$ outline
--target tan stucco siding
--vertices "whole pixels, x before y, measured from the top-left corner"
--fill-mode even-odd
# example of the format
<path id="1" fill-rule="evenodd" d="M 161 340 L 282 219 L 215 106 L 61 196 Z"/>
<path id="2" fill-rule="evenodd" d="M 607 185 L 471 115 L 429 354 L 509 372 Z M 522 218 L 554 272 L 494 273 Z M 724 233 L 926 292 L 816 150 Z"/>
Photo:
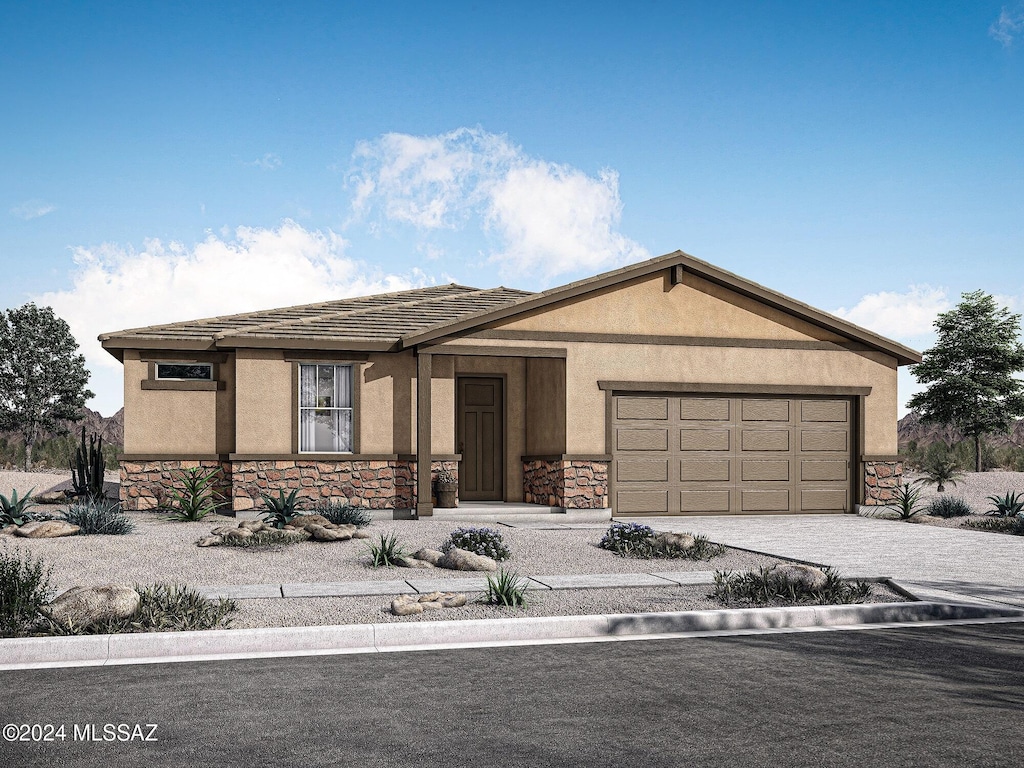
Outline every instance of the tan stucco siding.
<path id="1" fill-rule="evenodd" d="M 671 286 L 666 271 L 589 294 L 492 327 L 496 329 L 557 332 L 658 335 L 806 341 L 843 341 L 841 337 L 822 328 L 688 273 L 680 285 Z"/>
<path id="2" fill-rule="evenodd" d="M 240 454 L 288 454 L 292 452 L 296 431 L 296 383 L 294 379 L 294 363 L 284 360 L 281 351 L 239 350 L 236 356 L 236 452 Z"/>
<path id="3" fill-rule="evenodd" d="M 372 354 L 362 368 L 359 409 L 360 435 L 360 452 L 376 454 L 411 453 L 415 405 L 412 380 L 415 374 L 415 362 L 411 353 L 397 354 Z"/>
<path id="4" fill-rule="evenodd" d="M 125 415 L 124 454 L 173 455 L 211 455 L 217 452 L 217 391 L 142 390 L 142 381 L 149 378 L 149 363 L 140 360 L 138 352 L 128 352 L 124 356 L 124 388 Z"/>
<path id="5" fill-rule="evenodd" d="M 809 350 L 571 343 L 567 345 L 566 382 L 567 454 L 605 453 L 606 449 L 605 393 L 598 388 L 598 381 L 701 383 L 749 385 L 752 392 L 765 385 L 856 387 L 871 387 L 872 391 L 865 401 L 865 443 L 861 449 L 868 454 L 895 454 L 897 401 L 895 360 L 883 354 Z"/>
<path id="6" fill-rule="evenodd" d="M 556 358 L 533 358 L 526 360 L 526 453 L 530 455 L 549 455 L 564 454 L 566 450 L 566 389 L 565 360 Z"/>

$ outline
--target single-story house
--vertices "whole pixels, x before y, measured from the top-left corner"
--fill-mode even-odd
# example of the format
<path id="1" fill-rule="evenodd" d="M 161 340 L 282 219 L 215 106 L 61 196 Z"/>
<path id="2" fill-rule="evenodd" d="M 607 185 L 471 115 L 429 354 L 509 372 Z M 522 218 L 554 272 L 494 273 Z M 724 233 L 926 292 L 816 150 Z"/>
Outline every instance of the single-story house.
<path id="1" fill-rule="evenodd" d="M 103 346 L 124 364 L 125 439 L 121 467 L 121 500 L 127 509 L 149 509 L 163 502 L 179 468 L 221 467 L 220 489 L 236 513 L 262 508 L 261 494 L 297 488 L 305 498 L 342 499 L 387 514 L 430 516 L 436 503 L 432 480 L 444 469 L 456 475 L 461 500 L 541 505 L 552 510 L 608 510 L 615 515 L 841 513 L 888 502 L 903 473 L 897 452 L 897 367 L 921 361 L 919 352 L 679 251 L 542 292 L 447 285 L 119 331 L 99 336 Z"/>

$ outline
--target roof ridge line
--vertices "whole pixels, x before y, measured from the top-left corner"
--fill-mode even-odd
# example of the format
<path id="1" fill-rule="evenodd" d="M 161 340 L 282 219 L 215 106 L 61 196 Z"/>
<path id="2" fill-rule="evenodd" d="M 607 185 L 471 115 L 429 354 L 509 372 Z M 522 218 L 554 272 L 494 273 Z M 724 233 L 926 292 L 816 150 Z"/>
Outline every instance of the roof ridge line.
<path id="1" fill-rule="evenodd" d="M 241 333 L 247 333 L 257 331 L 264 331 L 285 326 L 305 325 L 325 320 L 374 312 L 387 308 L 409 307 L 437 300 L 438 296 L 429 297 L 379 306 L 373 306 L 347 310 L 297 319 L 260 324 L 245 328 L 238 328 L 222 331 L 213 335 L 213 339 L 222 340 Z M 467 286 L 457 286 L 468 290 L 458 295 L 466 297 L 488 292 L 495 289 L 478 289 Z M 378 294 L 359 298 L 378 298 L 392 294 Z M 450 286 L 430 286 L 446 288 Z"/>

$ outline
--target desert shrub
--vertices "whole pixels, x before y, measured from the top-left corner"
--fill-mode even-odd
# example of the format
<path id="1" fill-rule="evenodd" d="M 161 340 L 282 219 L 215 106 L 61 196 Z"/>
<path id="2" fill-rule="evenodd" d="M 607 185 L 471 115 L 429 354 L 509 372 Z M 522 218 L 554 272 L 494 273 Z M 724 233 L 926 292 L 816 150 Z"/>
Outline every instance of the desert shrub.
<path id="1" fill-rule="evenodd" d="M 0 529 L 11 525 L 20 526 L 34 519 L 33 515 L 28 510 L 33 504 L 30 497 L 33 489 L 19 499 L 17 489 L 13 489 L 10 498 L 0 495 Z"/>
<path id="2" fill-rule="evenodd" d="M 947 457 L 933 457 L 925 462 L 922 467 L 924 475 L 923 482 L 937 486 L 937 492 L 942 493 L 945 489 L 945 484 L 949 483 L 955 486 L 964 474 L 959 465 L 954 459 Z"/>
<path id="3" fill-rule="evenodd" d="M 680 559 L 687 559 L 696 561 L 707 560 L 723 555 L 726 550 L 724 546 L 712 542 L 705 536 L 698 534 L 682 534 L 692 536 L 693 540 L 692 546 L 688 547 L 675 546 L 671 544 L 666 544 L 659 540 L 657 536 L 651 541 L 651 557 L 657 558 Z"/>
<path id="4" fill-rule="evenodd" d="M 409 553 L 398 541 L 396 533 L 386 534 L 380 534 L 377 541 L 368 543 L 373 567 L 388 567 L 397 565 L 402 558 L 406 557 Z"/>
<path id="5" fill-rule="evenodd" d="M 527 590 L 527 581 L 518 576 L 516 572 L 510 572 L 503 569 L 494 575 L 487 575 L 487 584 L 486 589 L 479 601 L 487 604 L 511 607 L 524 607 L 526 603 L 525 594 Z"/>
<path id="6" fill-rule="evenodd" d="M 39 626 L 49 634 L 63 635 L 205 630 L 229 627 L 230 617 L 237 609 L 235 601 L 228 599 L 210 600 L 186 585 L 156 584 L 147 586 L 134 586 L 140 597 L 140 607 L 130 618 L 102 621 L 88 627 L 70 627 L 44 618 Z"/>
<path id="7" fill-rule="evenodd" d="M 598 546 L 624 556 L 650 557 L 652 552 L 652 540 L 655 534 L 651 527 L 640 523 L 625 523 L 613 522 L 600 541 Z"/>
<path id="8" fill-rule="evenodd" d="M 511 558 L 511 553 L 504 541 L 500 531 L 486 527 L 460 527 L 451 533 L 448 538 L 441 546 L 441 551 L 446 552 L 453 548 L 458 548 L 499 561 Z"/>
<path id="9" fill-rule="evenodd" d="M 1009 517 L 994 517 L 964 521 L 963 527 L 986 531 L 1010 534 L 1015 535 L 1024 536 L 1024 516 L 1020 515 Z"/>
<path id="10" fill-rule="evenodd" d="M 771 567 L 761 567 L 758 571 L 736 572 L 715 571 L 714 576 L 714 591 L 711 595 L 727 605 L 735 602 L 747 604 L 842 604 L 863 602 L 870 595 L 870 584 L 860 580 L 852 582 L 844 581 L 834 569 L 828 567 L 822 568 L 827 580 L 824 586 L 815 590 L 803 588 L 791 583 L 786 583 L 770 574 Z"/>
<path id="11" fill-rule="evenodd" d="M 927 507 L 926 513 L 929 515 L 942 518 L 958 517 L 970 515 L 972 512 L 971 508 L 962 498 L 949 496 L 940 496 L 932 500 Z"/>
<path id="12" fill-rule="evenodd" d="M 62 520 L 81 527 L 80 534 L 85 535 L 97 534 L 106 535 L 119 535 L 131 533 L 135 528 L 134 522 L 120 511 L 119 506 L 116 502 L 109 504 L 88 500 L 78 502 L 69 507 L 61 516 Z"/>
<path id="13" fill-rule="evenodd" d="M 251 536 L 243 538 L 224 537 L 220 546 L 231 546 L 246 549 L 250 548 L 263 549 L 278 549 L 284 546 L 309 540 L 311 536 L 307 531 L 287 531 L 275 529 L 273 530 L 263 530 L 256 532 Z"/>
<path id="14" fill-rule="evenodd" d="M 199 521 L 217 510 L 218 503 L 223 496 L 213 488 L 213 484 L 222 472 L 220 468 L 205 470 L 199 467 L 179 470 L 175 479 L 183 485 L 183 491 L 172 489 L 169 494 L 174 503 L 172 519 L 183 521 Z"/>
<path id="15" fill-rule="evenodd" d="M 33 559 L 28 553 L 24 554 L 18 549 L 10 551 L 5 548 L 0 550 L 0 637 L 14 637 L 29 633 L 40 616 L 39 609 L 48 602 L 50 568 L 45 568 L 41 559 Z"/>
<path id="16" fill-rule="evenodd" d="M 1012 517 L 1021 514 L 1024 510 L 1024 497 L 1015 492 L 1007 492 L 1005 496 L 1001 497 L 995 495 L 987 497 L 989 501 L 993 503 L 993 508 L 989 510 L 987 514 L 1003 517 Z"/>
<path id="17" fill-rule="evenodd" d="M 286 497 L 282 488 L 277 498 L 266 494 L 260 493 L 270 512 L 262 519 L 264 523 L 279 529 L 292 522 L 301 511 L 301 503 L 298 499 L 298 489 L 292 490 L 290 494 Z"/>
<path id="18" fill-rule="evenodd" d="M 355 525 L 360 528 L 367 526 L 372 522 L 372 511 L 366 508 L 354 506 L 348 503 L 329 500 L 320 500 L 311 508 L 310 513 L 321 515 L 333 524 Z"/>
<path id="19" fill-rule="evenodd" d="M 894 500 L 885 506 L 896 511 L 900 519 L 908 519 L 921 512 L 921 496 L 923 492 L 920 486 L 920 481 L 914 481 L 913 483 L 900 485 L 894 492 Z"/>

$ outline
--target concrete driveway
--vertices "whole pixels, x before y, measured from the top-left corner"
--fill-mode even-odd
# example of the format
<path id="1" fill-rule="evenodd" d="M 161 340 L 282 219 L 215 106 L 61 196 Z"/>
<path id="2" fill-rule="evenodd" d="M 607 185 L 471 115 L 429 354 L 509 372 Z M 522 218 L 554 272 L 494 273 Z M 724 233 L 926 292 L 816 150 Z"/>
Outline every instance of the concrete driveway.
<path id="1" fill-rule="evenodd" d="M 873 519 L 851 515 L 765 515 L 761 516 L 707 516 L 659 518 L 619 518 L 615 520 L 643 522 L 659 530 L 693 531 L 722 544 L 832 566 L 847 576 L 889 576 L 899 581 L 1024 607 L 1024 537 L 961 529 L 951 529 L 911 523 Z"/>

